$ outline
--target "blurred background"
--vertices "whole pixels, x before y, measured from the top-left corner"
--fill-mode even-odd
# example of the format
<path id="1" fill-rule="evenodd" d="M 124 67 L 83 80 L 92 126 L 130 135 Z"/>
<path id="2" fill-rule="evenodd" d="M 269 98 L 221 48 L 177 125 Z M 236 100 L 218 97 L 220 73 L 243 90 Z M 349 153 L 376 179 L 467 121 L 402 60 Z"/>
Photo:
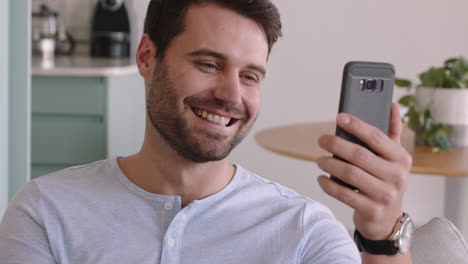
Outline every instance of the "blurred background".
<path id="1" fill-rule="evenodd" d="M 129 155 L 139 150 L 143 134 L 144 110 L 143 84 L 133 63 L 134 50 L 140 36 L 148 0 L 125 1 L 130 37 L 117 45 L 108 39 L 101 40 L 98 44 L 122 50 L 128 44 L 130 50 L 128 59 L 122 51 L 113 54 L 90 56 L 94 33 L 100 31 L 93 27 L 96 17 L 97 0 L 1 0 L 0 12 L 4 13 L 0 34 L 0 61 L 6 61 L 0 67 L 0 107 L 4 110 L 0 116 L 0 169 L 0 216 L 8 200 L 28 179 L 68 166 L 116 155 Z M 273 48 L 268 67 L 267 80 L 263 89 L 263 106 L 256 125 L 250 134 L 232 154 L 231 160 L 263 177 L 276 181 L 328 206 L 349 230 L 353 229 L 352 210 L 324 194 L 315 180 L 322 173 L 315 163 L 297 160 L 268 152 L 257 145 L 252 137 L 260 130 L 288 124 L 334 120 L 337 114 L 342 71 L 344 64 L 351 60 L 379 61 L 393 63 L 398 76 L 416 80 L 418 74 L 432 65 L 439 65 L 448 57 L 468 55 L 468 18 L 465 13 L 468 8 L 468 2 L 461 0 L 438 1 L 434 0 L 392 1 L 356 0 L 351 1 L 329 0 L 310 1 L 306 0 L 274 0 L 282 15 L 284 37 Z M 435 217 L 444 215 L 445 177 L 411 174 L 403 208 L 410 213 L 418 226 Z M 67 48 L 47 59 L 42 48 L 38 48 L 31 23 L 35 21 L 33 13 L 39 14 L 44 3 L 52 11 L 66 33 L 62 40 L 73 39 L 73 51 L 67 54 Z M 77 144 L 94 146 L 90 154 L 81 149 L 77 155 L 67 155 L 77 146 L 67 146 L 69 140 Z M 394 102 L 406 92 L 395 87 Z M 74 103 L 83 101 L 96 103 L 84 106 Z M 77 94 L 75 88 L 81 85 L 86 88 L 76 88 L 88 92 Z M 57 136 L 49 131 L 61 131 Z M 84 126 L 74 127 L 78 122 Z M 61 105 L 56 102 L 69 102 Z"/>

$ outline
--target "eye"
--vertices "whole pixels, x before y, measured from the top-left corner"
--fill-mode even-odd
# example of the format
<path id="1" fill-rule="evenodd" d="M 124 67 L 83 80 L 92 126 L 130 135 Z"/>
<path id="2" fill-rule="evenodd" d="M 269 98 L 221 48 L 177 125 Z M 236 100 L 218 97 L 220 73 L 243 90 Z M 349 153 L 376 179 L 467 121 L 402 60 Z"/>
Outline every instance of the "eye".
<path id="1" fill-rule="evenodd" d="M 209 72 L 213 72 L 218 70 L 218 66 L 214 63 L 202 61 L 200 61 L 195 63 L 202 71 Z"/>
<path id="2" fill-rule="evenodd" d="M 256 74 L 250 73 L 245 73 L 240 76 L 250 84 L 256 84 L 260 82 L 260 80 Z"/>
<path id="3" fill-rule="evenodd" d="M 216 69 L 216 65 L 209 63 L 203 63 L 203 66 L 210 69 Z"/>

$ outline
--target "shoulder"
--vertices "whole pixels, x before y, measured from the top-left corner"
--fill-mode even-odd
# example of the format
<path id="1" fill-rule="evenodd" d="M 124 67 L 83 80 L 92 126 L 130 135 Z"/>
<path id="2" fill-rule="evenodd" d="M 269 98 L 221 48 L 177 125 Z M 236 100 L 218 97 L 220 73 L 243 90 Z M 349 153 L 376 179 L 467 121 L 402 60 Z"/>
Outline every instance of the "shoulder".
<path id="1" fill-rule="evenodd" d="M 70 206 L 86 200 L 94 199 L 115 193 L 116 188 L 121 188 L 114 168 L 112 159 L 108 159 L 84 165 L 71 167 L 46 175 L 38 177 L 25 184 L 19 192 L 15 196 L 14 203 L 25 205 L 30 204 L 43 210 L 47 208 L 64 207 Z"/>
<path id="2" fill-rule="evenodd" d="M 16 210 L 21 210 L 24 212 L 30 212 L 34 211 L 35 216 L 40 214 L 40 208 L 39 208 L 41 200 L 41 196 L 40 191 L 37 186 L 32 180 L 21 187 L 19 191 L 14 195 L 6 211 L 15 209 Z"/>
<path id="3" fill-rule="evenodd" d="M 21 189 L 16 193 L 12 203 L 16 200 L 38 200 L 44 195 L 42 194 L 56 191 L 63 189 L 75 189 L 80 185 L 95 182 L 96 178 L 102 178 L 103 173 L 110 170 L 108 160 L 104 160 L 98 161 L 89 164 L 71 167 L 36 178 L 23 185 Z"/>
<path id="4" fill-rule="evenodd" d="M 295 191 L 276 182 L 266 179 L 238 165 L 235 165 L 239 171 L 239 185 L 238 191 L 244 195 L 252 194 L 259 199 L 263 199 L 269 203 L 275 203 L 275 205 L 282 204 L 289 207 L 295 207 L 301 210 L 303 218 L 312 218 L 316 219 L 321 218 L 327 218 L 334 219 L 332 212 L 323 204 L 308 197 L 301 195 Z"/>
<path id="5" fill-rule="evenodd" d="M 101 160 L 92 163 L 81 165 L 69 167 L 55 172 L 38 177 L 31 181 L 39 185 L 47 184 L 60 183 L 65 183 L 69 181 L 74 181 L 82 179 L 87 177 L 91 177 L 97 174 L 101 174 L 106 168 L 110 160 Z"/>
<path id="6" fill-rule="evenodd" d="M 112 163 L 114 162 L 113 159 L 107 159 L 83 165 L 70 167 L 47 175 L 41 176 L 31 181 L 41 192 L 52 193 L 60 191 L 67 192 L 72 192 L 80 190 L 89 189 L 87 188 L 93 189 L 93 186 L 98 187 L 105 184 L 110 181 L 113 180 L 111 176 L 115 173 Z"/>

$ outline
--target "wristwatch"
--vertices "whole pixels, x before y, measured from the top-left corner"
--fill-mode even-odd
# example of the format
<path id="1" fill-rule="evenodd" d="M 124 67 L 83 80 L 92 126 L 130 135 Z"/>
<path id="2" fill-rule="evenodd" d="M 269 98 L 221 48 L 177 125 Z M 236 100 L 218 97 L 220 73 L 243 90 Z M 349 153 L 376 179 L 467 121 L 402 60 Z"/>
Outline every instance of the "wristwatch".
<path id="1" fill-rule="evenodd" d="M 403 213 L 403 215 L 398 219 L 396 224 L 393 229 L 392 234 L 389 240 L 369 240 L 362 236 L 358 230 L 356 229 L 354 233 L 354 240 L 360 252 L 366 252 L 370 254 L 379 255 L 401 255 L 406 253 L 409 249 L 412 234 L 414 225 L 411 219 L 407 213 Z"/>

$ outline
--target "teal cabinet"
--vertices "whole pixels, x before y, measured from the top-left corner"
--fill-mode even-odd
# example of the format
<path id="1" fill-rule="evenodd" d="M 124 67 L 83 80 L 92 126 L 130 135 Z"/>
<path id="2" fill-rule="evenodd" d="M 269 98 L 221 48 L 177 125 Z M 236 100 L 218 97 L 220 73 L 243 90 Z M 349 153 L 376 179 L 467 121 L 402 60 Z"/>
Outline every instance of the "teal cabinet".
<path id="1" fill-rule="evenodd" d="M 136 75 L 108 77 L 90 77 L 34 76 L 32 80 L 32 88 L 31 169 L 31 178 L 35 178 L 67 167 L 89 163 L 107 158 L 112 155 L 126 155 L 137 151 L 143 136 L 144 111 L 141 107 L 144 103 L 144 94 L 136 95 L 136 99 L 132 101 L 127 94 L 138 92 L 133 90 L 135 86 L 143 85 L 140 77 Z M 136 120 L 140 120 L 135 129 L 140 132 L 133 135 L 134 139 L 130 138 L 121 139 L 118 135 L 119 131 L 123 131 Z M 126 116 L 115 112 L 121 110 L 121 101 L 129 103 L 127 107 L 141 109 Z M 133 142 L 124 150 L 118 147 L 122 142 Z M 119 149 L 122 153 L 111 153 L 110 148 Z M 116 115 L 123 116 L 123 118 L 108 118 Z M 111 138 L 117 139 L 110 142 Z"/>
<path id="2" fill-rule="evenodd" d="M 33 114 L 56 115 L 68 115 L 97 116 L 101 116 L 105 114 L 106 84 L 106 78 L 100 77 L 33 77 L 32 104 L 32 110 Z"/>

